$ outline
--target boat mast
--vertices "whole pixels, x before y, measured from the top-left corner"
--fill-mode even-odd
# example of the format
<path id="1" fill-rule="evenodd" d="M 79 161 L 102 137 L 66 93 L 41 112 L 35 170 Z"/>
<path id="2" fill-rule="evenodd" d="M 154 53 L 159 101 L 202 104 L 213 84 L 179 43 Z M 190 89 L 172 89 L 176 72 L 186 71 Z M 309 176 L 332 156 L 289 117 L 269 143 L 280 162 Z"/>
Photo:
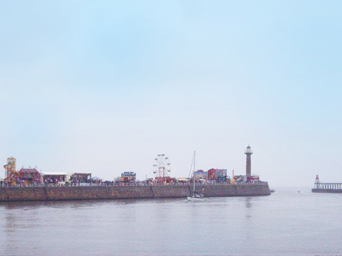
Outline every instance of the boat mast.
<path id="1" fill-rule="evenodd" d="M 193 197 L 195 194 L 195 178 L 194 174 L 196 169 L 195 167 L 195 163 L 196 151 L 194 151 L 194 158 L 193 156 L 194 160 L 194 163 L 193 161 L 194 165 L 193 178 Z"/>

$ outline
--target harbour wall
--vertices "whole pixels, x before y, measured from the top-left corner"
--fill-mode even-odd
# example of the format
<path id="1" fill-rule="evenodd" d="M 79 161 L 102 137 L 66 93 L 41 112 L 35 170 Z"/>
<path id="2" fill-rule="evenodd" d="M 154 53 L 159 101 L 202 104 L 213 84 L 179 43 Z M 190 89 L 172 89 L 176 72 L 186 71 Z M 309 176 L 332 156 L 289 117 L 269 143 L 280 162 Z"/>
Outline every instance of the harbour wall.
<path id="1" fill-rule="evenodd" d="M 342 193 L 342 189 L 312 189 L 312 192 L 315 193 Z"/>
<path id="2" fill-rule="evenodd" d="M 190 185 L 173 185 L 171 186 L 87 186 L 65 187 L 0 187 L 0 202 L 19 201 L 46 201 L 69 200 L 85 200 L 108 199 L 129 199 L 152 198 L 184 198 L 191 195 L 193 191 L 193 187 Z M 204 195 L 207 197 L 259 196 L 270 195 L 268 183 L 247 184 L 223 184 L 197 185 L 195 191 Z"/>

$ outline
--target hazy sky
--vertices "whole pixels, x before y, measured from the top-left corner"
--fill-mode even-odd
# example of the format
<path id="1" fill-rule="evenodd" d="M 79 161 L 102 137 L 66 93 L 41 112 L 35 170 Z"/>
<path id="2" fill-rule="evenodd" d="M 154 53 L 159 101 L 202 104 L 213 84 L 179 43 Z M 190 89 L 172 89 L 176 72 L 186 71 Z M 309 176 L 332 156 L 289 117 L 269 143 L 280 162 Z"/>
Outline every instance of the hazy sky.
<path id="1" fill-rule="evenodd" d="M 196 166 L 201 169 L 227 168 L 229 175 L 234 168 L 236 174 L 244 174 L 246 162 L 244 151 L 249 144 L 253 148 L 252 173 L 260 175 L 261 179 L 269 181 L 270 186 L 313 186 L 315 175 L 320 174 L 321 180 L 327 182 L 342 182 L 342 160 L 340 149 L 342 142 L 341 100 L 342 90 L 342 1 L 273 1 L 212 1 L 141 1 L 25 1 L 1 0 L 0 5 L 0 161 L 5 165 L 9 156 L 17 157 L 17 168 L 35 166 L 46 172 L 90 172 L 105 179 L 112 179 L 125 171 L 134 171 L 140 179 L 153 176 L 153 159 L 162 152 L 170 158 L 172 167 L 171 176 L 180 177 L 188 176 L 194 149 L 197 155 Z"/>

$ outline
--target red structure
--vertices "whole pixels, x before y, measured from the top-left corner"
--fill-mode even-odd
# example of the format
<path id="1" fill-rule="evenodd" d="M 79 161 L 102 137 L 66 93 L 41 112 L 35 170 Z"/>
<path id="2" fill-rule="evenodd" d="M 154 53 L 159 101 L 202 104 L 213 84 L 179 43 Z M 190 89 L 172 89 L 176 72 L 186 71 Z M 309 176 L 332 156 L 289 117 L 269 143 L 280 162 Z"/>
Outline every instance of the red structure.
<path id="1" fill-rule="evenodd" d="M 247 182 L 256 182 L 260 181 L 259 176 L 251 176 L 247 177 Z"/>
<path id="2" fill-rule="evenodd" d="M 19 176 L 18 178 L 20 183 L 23 183 L 27 185 L 29 184 L 36 183 L 40 183 L 41 181 L 41 175 L 39 171 L 35 168 L 23 168 L 18 172 Z"/>
<path id="3" fill-rule="evenodd" d="M 227 169 L 217 169 L 211 168 L 213 169 L 208 170 L 208 179 L 211 180 L 225 181 L 227 178 Z"/>

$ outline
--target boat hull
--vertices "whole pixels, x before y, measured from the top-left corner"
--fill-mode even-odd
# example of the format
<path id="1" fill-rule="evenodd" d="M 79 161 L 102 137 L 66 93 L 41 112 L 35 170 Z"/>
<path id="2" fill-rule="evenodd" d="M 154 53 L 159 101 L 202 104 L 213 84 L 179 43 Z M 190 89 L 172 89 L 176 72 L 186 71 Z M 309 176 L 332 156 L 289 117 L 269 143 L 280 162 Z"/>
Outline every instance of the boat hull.
<path id="1" fill-rule="evenodd" d="M 203 201 L 204 199 L 204 197 L 198 197 L 200 198 L 194 197 L 187 197 L 187 200 L 190 201 Z"/>

